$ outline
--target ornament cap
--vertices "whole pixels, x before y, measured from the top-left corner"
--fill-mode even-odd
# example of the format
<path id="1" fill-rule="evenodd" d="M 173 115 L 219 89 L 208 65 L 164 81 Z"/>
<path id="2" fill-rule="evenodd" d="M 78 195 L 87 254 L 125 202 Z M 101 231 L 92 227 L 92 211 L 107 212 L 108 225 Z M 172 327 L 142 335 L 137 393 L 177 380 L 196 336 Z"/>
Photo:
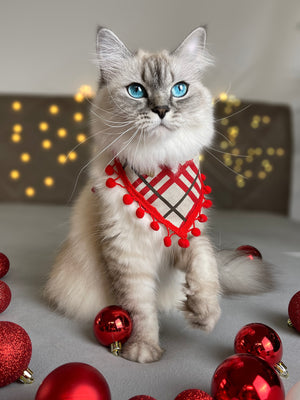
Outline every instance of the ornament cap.
<path id="1" fill-rule="evenodd" d="M 121 352 L 122 346 L 122 345 L 120 341 L 116 341 L 112 343 L 111 344 L 111 353 L 116 356 L 119 356 Z"/>
<path id="2" fill-rule="evenodd" d="M 33 375 L 33 371 L 29 368 L 27 368 L 20 377 L 19 380 L 21 382 L 24 384 L 32 384 L 34 381 Z"/>
<path id="3" fill-rule="evenodd" d="M 282 361 L 278 362 L 278 363 L 274 365 L 274 368 L 280 376 L 284 378 L 288 378 L 289 376 L 288 370 L 285 364 Z"/>

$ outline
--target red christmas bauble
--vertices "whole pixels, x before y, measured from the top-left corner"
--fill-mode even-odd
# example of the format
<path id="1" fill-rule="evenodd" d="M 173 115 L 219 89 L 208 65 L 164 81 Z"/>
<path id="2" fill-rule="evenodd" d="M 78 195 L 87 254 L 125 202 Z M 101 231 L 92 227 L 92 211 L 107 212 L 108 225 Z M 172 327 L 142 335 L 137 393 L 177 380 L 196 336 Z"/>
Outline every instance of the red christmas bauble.
<path id="1" fill-rule="evenodd" d="M 176 396 L 175 400 L 213 400 L 211 396 L 205 392 L 201 390 L 197 389 L 189 389 L 182 392 Z"/>
<path id="2" fill-rule="evenodd" d="M 35 400 L 87 400 L 111 400 L 111 396 L 109 387 L 103 375 L 95 368 L 85 363 L 74 362 L 62 365 L 52 371 L 44 380 L 40 386 L 36 394 Z"/>
<path id="3" fill-rule="evenodd" d="M 32 346 L 31 341 L 26 331 L 20 326 L 12 322 L 0 321 L 0 387 L 5 386 L 17 380 L 28 367 L 32 353 Z"/>
<path id="4" fill-rule="evenodd" d="M 100 311 L 97 315 L 94 321 L 94 333 L 97 339 L 102 345 L 107 346 L 115 342 L 120 342 L 123 344 L 127 341 L 131 334 L 132 330 L 132 321 L 129 313 L 125 310 L 118 306 L 113 305 L 105 308 Z"/>
<path id="5" fill-rule="evenodd" d="M 0 278 L 2 278 L 8 272 L 10 264 L 9 260 L 6 255 L 0 252 Z"/>
<path id="6" fill-rule="evenodd" d="M 240 246 L 235 250 L 241 252 L 248 256 L 248 258 L 252 259 L 254 258 L 258 258 L 262 259 L 262 256 L 259 250 L 256 248 L 252 246 L 248 245 L 244 245 Z"/>
<path id="7" fill-rule="evenodd" d="M 1 313 L 6 310 L 6 309 L 10 303 L 11 299 L 11 292 L 9 287 L 5 282 L 1 281 L 0 282 L 0 313 Z"/>
<path id="8" fill-rule="evenodd" d="M 235 337 L 234 346 L 235 353 L 246 353 L 261 357 L 266 361 L 267 361 L 269 365 L 273 366 L 281 361 L 283 352 L 281 339 L 277 333 L 273 329 L 268 326 L 261 323 L 250 323 L 241 328 Z"/>
<path id="9" fill-rule="evenodd" d="M 129 399 L 130 400 L 157 400 L 152 397 L 147 395 L 138 395 L 136 396 L 135 396 Z"/>
<path id="10" fill-rule="evenodd" d="M 296 330 L 300 332 L 300 291 L 296 292 L 289 302 L 288 311 L 289 317 L 291 321 L 293 326 Z"/>
<path id="11" fill-rule="evenodd" d="M 284 388 L 280 379 L 275 371 L 264 359 L 248 354 L 237 354 L 225 359 L 217 368 L 212 378 L 211 393 L 214 400 L 284 400 Z"/>

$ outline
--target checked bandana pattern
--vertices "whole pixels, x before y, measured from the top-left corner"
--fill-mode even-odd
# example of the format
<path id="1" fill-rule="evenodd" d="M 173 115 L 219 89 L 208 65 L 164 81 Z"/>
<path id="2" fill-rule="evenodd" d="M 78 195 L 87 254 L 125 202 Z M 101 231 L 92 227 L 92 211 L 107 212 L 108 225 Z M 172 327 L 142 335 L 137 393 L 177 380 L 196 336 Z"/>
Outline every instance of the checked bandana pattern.
<path id="1" fill-rule="evenodd" d="M 105 172 L 109 176 L 106 181 L 106 187 L 110 189 L 119 186 L 126 190 L 123 199 L 124 205 L 136 204 L 136 218 L 143 218 L 146 213 L 151 216 L 150 228 L 156 231 L 160 229 L 162 224 L 166 229 L 166 235 L 164 239 L 165 246 L 168 247 L 172 245 L 172 237 L 175 235 L 179 237 L 178 243 L 180 247 L 185 248 L 189 247 L 189 242 L 188 238 L 189 234 L 196 236 L 201 235 L 201 230 L 196 226 L 196 222 L 204 222 L 208 219 L 203 213 L 203 209 L 211 207 L 212 201 L 204 197 L 211 192 L 211 188 L 204 184 L 205 177 L 200 171 L 200 166 L 193 160 L 188 161 L 184 164 L 180 166 L 175 174 L 171 169 L 162 166 L 160 170 L 155 176 L 146 175 L 142 175 L 135 171 L 127 164 L 122 165 L 117 157 L 111 164 L 106 167 Z"/>

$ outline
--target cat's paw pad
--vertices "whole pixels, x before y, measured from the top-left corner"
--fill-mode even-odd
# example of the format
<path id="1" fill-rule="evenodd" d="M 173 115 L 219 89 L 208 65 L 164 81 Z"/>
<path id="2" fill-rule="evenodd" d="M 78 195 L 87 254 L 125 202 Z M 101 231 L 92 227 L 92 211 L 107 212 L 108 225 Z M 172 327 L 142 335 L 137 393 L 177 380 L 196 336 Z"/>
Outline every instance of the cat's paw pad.
<path id="1" fill-rule="evenodd" d="M 126 343 L 122 351 L 122 356 L 128 360 L 137 362 L 142 363 L 149 363 L 157 361 L 162 357 L 163 351 L 158 345 L 141 341 L 136 342 Z"/>
<path id="2" fill-rule="evenodd" d="M 219 305 L 217 301 L 209 301 L 203 298 L 202 299 L 192 296 L 187 296 L 184 306 L 183 310 L 186 318 L 193 327 L 199 328 L 203 330 L 208 332 L 212 331 L 221 314 L 221 310 Z"/>

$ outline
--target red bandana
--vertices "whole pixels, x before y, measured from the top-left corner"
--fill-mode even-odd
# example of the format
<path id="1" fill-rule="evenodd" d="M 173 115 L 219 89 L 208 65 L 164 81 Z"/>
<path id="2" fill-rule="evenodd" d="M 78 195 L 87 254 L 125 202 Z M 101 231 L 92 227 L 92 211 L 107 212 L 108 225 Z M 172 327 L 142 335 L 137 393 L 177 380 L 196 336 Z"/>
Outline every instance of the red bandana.
<path id="1" fill-rule="evenodd" d="M 156 176 L 141 175 L 132 169 L 127 164 L 123 166 L 117 158 L 111 164 L 106 167 L 105 172 L 109 177 L 106 182 L 107 188 L 113 188 L 116 186 L 120 186 L 125 189 L 127 193 L 123 197 L 123 203 L 128 206 L 135 201 L 137 204 L 136 214 L 137 218 L 143 218 L 146 213 L 150 215 L 152 219 L 150 226 L 155 231 L 160 230 L 160 224 L 164 225 L 167 230 L 167 235 L 164 239 L 164 243 L 166 247 L 171 246 L 172 242 L 171 237 L 176 234 L 179 238 L 178 243 L 180 247 L 185 248 L 189 247 L 188 233 L 198 237 L 201 233 L 200 229 L 195 226 L 196 221 L 203 222 L 207 221 L 207 216 L 201 213 L 202 208 L 208 208 L 212 206 L 211 200 L 205 199 L 204 195 L 211 193 L 211 188 L 203 183 L 205 176 L 200 173 L 200 169 L 193 160 L 187 161 L 184 165 L 180 165 L 177 172 L 173 173 L 169 168 L 163 167 Z"/>

